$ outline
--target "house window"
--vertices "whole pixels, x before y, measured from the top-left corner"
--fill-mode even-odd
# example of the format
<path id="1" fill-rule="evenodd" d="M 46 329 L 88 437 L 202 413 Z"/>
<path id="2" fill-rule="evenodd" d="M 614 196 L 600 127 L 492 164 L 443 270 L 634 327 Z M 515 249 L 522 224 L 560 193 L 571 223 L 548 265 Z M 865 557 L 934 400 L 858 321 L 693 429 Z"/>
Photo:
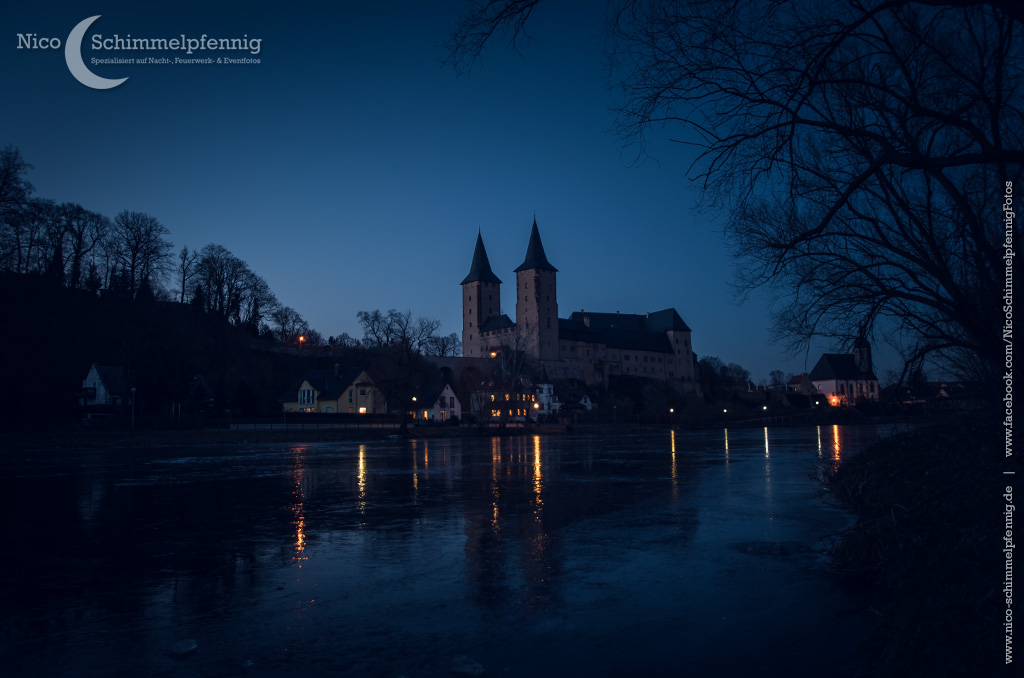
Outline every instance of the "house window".
<path id="1" fill-rule="evenodd" d="M 453 408 L 455 407 L 455 397 L 453 396 L 449 398 L 450 402 L 450 407 Z"/>
<path id="2" fill-rule="evenodd" d="M 367 410 L 366 407 L 360 407 L 359 409 L 359 413 L 361 414 L 365 414 Z"/>
<path id="3" fill-rule="evenodd" d="M 366 389 L 360 389 L 359 394 L 362 398 L 363 397 L 366 395 Z"/>
<path id="4" fill-rule="evenodd" d="M 353 391 L 351 388 L 348 393 L 348 401 L 351 405 L 353 402 Z"/>
<path id="5" fill-rule="evenodd" d="M 313 402 L 314 391 L 311 389 L 304 389 L 299 392 L 300 398 L 300 404 L 307 405 L 312 404 Z"/>

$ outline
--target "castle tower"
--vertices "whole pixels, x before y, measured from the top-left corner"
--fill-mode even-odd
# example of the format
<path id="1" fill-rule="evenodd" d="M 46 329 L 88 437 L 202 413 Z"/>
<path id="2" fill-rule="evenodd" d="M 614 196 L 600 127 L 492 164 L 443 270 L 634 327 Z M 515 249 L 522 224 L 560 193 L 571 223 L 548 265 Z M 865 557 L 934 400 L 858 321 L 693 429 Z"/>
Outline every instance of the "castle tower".
<path id="1" fill-rule="evenodd" d="M 500 301 L 500 287 L 501 281 L 492 271 L 479 231 L 469 274 L 464 279 L 461 284 L 463 292 L 463 330 L 462 334 L 463 356 L 470 357 L 484 357 L 486 345 L 480 333 L 480 328 L 489 317 L 499 315 Z"/>
<path id="2" fill-rule="evenodd" d="M 559 357 L 557 296 L 556 291 L 556 269 L 548 261 L 541 241 L 535 217 L 524 263 L 515 269 L 517 280 L 516 326 L 522 349 L 533 359 L 557 361 Z"/>

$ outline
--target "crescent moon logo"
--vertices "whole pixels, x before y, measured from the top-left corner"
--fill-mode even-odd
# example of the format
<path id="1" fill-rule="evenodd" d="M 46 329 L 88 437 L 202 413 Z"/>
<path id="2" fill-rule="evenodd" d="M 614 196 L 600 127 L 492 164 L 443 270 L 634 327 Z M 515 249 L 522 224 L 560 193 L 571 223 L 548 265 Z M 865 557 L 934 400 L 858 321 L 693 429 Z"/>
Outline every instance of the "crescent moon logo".
<path id="1" fill-rule="evenodd" d="M 113 88 L 125 82 L 128 78 L 113 79 L 103 78 L 93 73 L 86 67 L 81 54 L 81 44 L 87 29 L 102 15 L 96 15 L 82 21 L 73 28 L 68 37 L 65 46 L 65 57 L 69 70 L 76 80 L 88 87 L 101 90 Z"/>

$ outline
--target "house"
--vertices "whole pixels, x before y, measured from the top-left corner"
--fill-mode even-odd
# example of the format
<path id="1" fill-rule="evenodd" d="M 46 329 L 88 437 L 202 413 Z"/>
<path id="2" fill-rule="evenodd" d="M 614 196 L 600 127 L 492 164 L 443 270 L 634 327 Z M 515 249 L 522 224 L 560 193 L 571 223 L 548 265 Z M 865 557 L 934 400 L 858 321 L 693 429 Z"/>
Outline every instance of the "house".
<path id="1" fill-rule="evenodd" d="M 330 413 L 383 413 L 387 411 L 385 398 L 376 387 L 364 368 L 357 367 L 342 369 L 336 364 L 333 369 L 323 370 L 313 370 L 306 372 L 298 383 L 283 394 L 281 399 L 283 410 L 287 412 Z"/>
<path id="2" fill-rule="evenodd" d="M 878 381 L 873 371 L 870 345 L 863 336 L 855 341 L 852 354 L 823 354 L 808 376 L 820 395 L 826 396 L 830 405 L 851 405 L 863 401 L 879 401 Z"/>
<path id="3" fill-rule="evenodd" d="M 535 402 L 540 406 L 536 408 L 540 415 L 550 414 L 556 412 L 559 408 L 561 403 L 555 393 L 555 388 L 548 374 L 546 369 L 544 369 L 538 382 L 535 386 Z"/>
<path id="4" fill-rule="evenodd" d="M 789 379 L 786 385 L 786 391 L 789 393 L 797 393 L 802 395 L 811 396 L 817 395 L 817 389 L 807 373 L 794 376 Z"/>
<path id="5" fill-rule="evenodd" d="M 450 384 L 446 383 L 441 389 L 422 389 L 412 397 L 412 403 L 409 412 L 411 418 L 415 423 L 444 422 L 450 421 L 454 418 L 460 420 L 462 416 L 462 406 Z"/>
<path id="6" fill-rule="evenodd" d="M 531 392 L 524 384 L 520 383 L 512 387 L 502 388 L 492 384 L 486 388 L 475 390 L 470 393 L 471 412 L 482 421 L 488 420 L 512 422 L 523 422 L 535 417 L 540 408 L 536 394 Z"/>
<path id="7" fill-rule="evenodd" d="M 118 406 L 129 403 L 126 372 L 123 367 L 102 366 L 94 363 L 82 383 L 82 389 L 79 393 L 79 405 L 84 406 Z"/>

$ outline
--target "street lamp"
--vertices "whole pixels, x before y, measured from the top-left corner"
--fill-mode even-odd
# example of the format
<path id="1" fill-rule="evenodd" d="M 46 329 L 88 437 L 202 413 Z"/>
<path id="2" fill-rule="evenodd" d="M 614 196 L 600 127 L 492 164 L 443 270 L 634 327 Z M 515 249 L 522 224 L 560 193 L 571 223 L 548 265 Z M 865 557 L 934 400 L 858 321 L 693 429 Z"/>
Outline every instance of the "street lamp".
<path id="1" fill-rule="evenodd" d="M 304 335 L 300 335 L 298 338 L 299 344 L 301 348 L 302 344 L 306 341 L 306 339 Z"/>

